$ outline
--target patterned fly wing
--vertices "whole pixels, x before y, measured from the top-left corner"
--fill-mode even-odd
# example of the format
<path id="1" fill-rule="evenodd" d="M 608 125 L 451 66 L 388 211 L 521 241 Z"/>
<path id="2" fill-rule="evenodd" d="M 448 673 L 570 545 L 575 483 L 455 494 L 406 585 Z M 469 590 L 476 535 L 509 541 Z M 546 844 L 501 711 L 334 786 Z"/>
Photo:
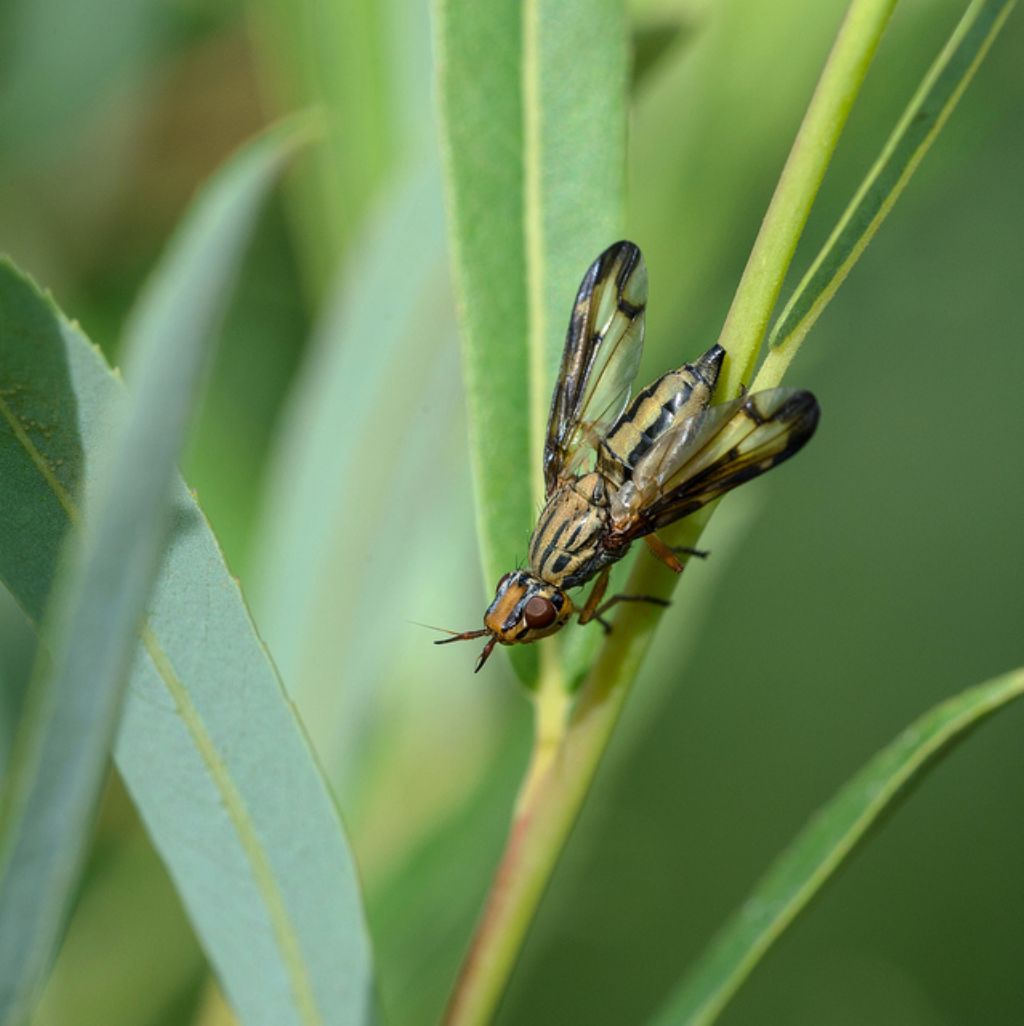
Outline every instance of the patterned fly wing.
<path id="1" fill-rule="evenodd" d="M 632 477 L 611 498 L 613 530 L 612 545 L 621 545 L 674 522 L 794 455 L 812 436 L 819 418 L 819 407 L 811 392 L 779 387 L 705 409 L 702 413 L 674 425 L 635 467 Z"/>
<path id="2" fill-rule="evenodd" d="M 581 283 L 574 306 L 550 413 L 543 458 L 546 492 L 548 497 L 591 455 L 600 440 L 625 408 L 642 353 L 648 274 L 639 248 L 624 240 L 609 247 L 591 265 Z"/>

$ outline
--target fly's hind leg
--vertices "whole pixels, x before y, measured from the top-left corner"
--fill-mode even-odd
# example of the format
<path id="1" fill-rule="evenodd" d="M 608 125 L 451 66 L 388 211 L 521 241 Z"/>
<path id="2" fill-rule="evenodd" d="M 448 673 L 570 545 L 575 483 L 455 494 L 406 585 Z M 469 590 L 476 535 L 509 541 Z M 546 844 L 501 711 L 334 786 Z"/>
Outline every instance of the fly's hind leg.
<path id="1" fill-rule="evenodd" d="M 666 607 L 670 605 L 668 601 L 657 596 L 620 594 L 614 596 L 601 605 L 601 601 L 607 589 L 609 576 L 609 570 L 605 569 L 598 579 L 579 615 L 579 621 L 581 625 L 596 620 L 600 623 L 606 635 L 611 633 L 612 627 L 602 614 L 620 602 L 645 602 L 659 606 Z"/>
<path id="2" fill-rule="evenodd" d="M 652 553 L 656 557 L 670 569 L 676 573 L 682 573 L 684 566 L 672 549 L 654 534 L 649 534 L 644 537 L 645 542 Z"/>
<path id="3" fill-rule="evenodd" d="M 710 553 L 706 551 L 684 546 L 672 547 L 663 542 L 656 534 L 649 534 L 644 537 L 645 542 L 654 556 L 662 562 L 670 569 L 677 573 L 681 573 L 685 566 L 678 558 L 678 554 L 682 554 L 704 558 Z"/>
<path id="4" fill-rule="evenodd" d="M 710 554 L 710 550 L 703 550 L 687 546 L 671 546 L 672 552 L 676 554 L 683 554 L 703 559 L 707 558 Z"/>

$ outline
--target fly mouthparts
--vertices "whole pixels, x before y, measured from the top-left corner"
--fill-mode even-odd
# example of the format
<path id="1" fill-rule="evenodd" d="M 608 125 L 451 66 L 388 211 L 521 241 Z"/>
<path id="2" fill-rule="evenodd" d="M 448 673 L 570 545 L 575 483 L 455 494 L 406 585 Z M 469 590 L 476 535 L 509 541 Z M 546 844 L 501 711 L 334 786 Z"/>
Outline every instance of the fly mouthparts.
<path id="1" fill-rule="evenodd" d="M 497 641 L 497 635 L 492 635 L 482 651 L 477 661 L 474 671 L 476 674 L 481 669 L 493 650 Z"/>

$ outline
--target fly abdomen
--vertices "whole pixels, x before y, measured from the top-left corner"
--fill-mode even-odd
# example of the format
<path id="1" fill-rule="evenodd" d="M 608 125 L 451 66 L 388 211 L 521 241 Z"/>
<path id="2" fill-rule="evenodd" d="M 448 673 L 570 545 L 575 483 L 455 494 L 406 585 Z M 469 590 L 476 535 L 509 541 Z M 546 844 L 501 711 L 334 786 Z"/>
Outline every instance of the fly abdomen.
<path id="1" fill-rule="evenodd" d="M 621 484 L 660 437 L 677 421 L 700 413 L 710 401 L 725 353 L 717 343 L 697 361 L 667 373 L 637 394 L 600 445 L 597 470 L 614 484 Z"/>

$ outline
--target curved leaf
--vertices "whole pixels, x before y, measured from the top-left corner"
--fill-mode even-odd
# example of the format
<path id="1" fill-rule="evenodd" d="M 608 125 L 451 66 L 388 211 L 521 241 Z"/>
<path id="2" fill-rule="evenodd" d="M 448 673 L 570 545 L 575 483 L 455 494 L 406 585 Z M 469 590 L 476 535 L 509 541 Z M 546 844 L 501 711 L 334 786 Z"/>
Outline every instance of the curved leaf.
<path id="1" fill-rule="evenodd" d="M 655 1018 L 655 1026 L 695 1026 L 712 1022 L 769 948 L 853 851 L 909 784 L 926 772 L 935 761 L 983 720 L 1024 694 L 1024 670 L 1017 670 L 966 691 L 927 712 L 873 758 L 813 819 L 776 863 L 733 919 L 727 924 Z"/>
<path id="2" fill-rule="evenodd" d="M 119 768 L 234 1006 L 246 1024 L 364 1023 L 372 1013 L 370 955 L 353 863 L 329 791 L 245 608 L 242 597 L 193 498 L 180 481 L 174 487 L 172 536 L 140 631 L 114 754 Z M 0 273 L 5 319 L 0 367 L 7 416 L 0 425 L 0 511 L 6 529 L 0 537 L 0 574 L 30 616 L 40 619 L 61 538 L 78 513 L 78 495 L 95 495 L 97 458 L 122 389 L 94 346 L 24 279 L 9 268 Z M 160 361 L 172 361 L 219 307 L 257 203 L 283 153 L 276 133 L 243 150 L 201 199 L 134 320 L 134 332 Z M 166 376 L 154 372 L 138 398 L 170 386 Z M 73 736 L 75 720 L 61 716 L 67 736 Z"/>
<path id="3" fill-rule="evenodd" d="M 102 452 L 82 536 L 72 538 L 64 574 L 47 617 L 48 648 L 38 663 L 0 808 L 0 1022 L 23 1021 L 50 966 L 87 846 L 119 714 L 129 665 L 137 644 L 137 631 L 170 525 L 171 489 L 186 424 L 210 350 L 209 342 L 256 217 L 284 156 L 280 139 L 267 140 L 236 161 L 217 188 L 208 193 L 183 232 L 163 275 L 154 279 L 130 334 L 128 350 L 134 386 L 125 412 L 120 401 L 110 404 L 114 430 L 109 453 Z M 4 328 L 10 351 L 31 340 L 25 316 L 40 300 L 35 288 L 8 264 L 3 267 Z M 45 480 L 46 462 L 28 436 L 33 422 L 17 413 L 19 394 L 0 408 L 10 439 L 32 457 Z M 69 516 L 75 517 L 72 496 L 59 496 Z"/>
<path id="4" fill-rule="evenodd" d="M 360 746 L 367 738 L 367 719 L 393 678 L 395 617 L 376 616 L 369 627 L 360 609 L 412 611 L 419 581 L 437 582 L 438 566 L 425 575 L 414 572 L 425 556 L 421 533 L 435 491 L 430 481 L 449 476 L 449 446 L 441 444 L 451 403 L 457 401 L 458 369 L 452 349 L 455 333 L 447 275 L 439 178 L 434 167 L 407 176 L 380 207 L 358 245 L 359 259 L 344 268 L 311 342 L 311 348 L 292 393 L 267 476 L 254 606 L 282 677 L 307 720 L 317 750 L 343 796 L 356 777 Z M 400 552 L 402 573 L 388 572 L 368 552 L 386 556 L 391 566 Z M 409 482 L 418 483 L 417 516 L 409 518 Z M 437 652 L 424 632 L 422 643 L 431 656 Z M 343 670 L 339 668 L 338 651 L 346 652 Z"/>

